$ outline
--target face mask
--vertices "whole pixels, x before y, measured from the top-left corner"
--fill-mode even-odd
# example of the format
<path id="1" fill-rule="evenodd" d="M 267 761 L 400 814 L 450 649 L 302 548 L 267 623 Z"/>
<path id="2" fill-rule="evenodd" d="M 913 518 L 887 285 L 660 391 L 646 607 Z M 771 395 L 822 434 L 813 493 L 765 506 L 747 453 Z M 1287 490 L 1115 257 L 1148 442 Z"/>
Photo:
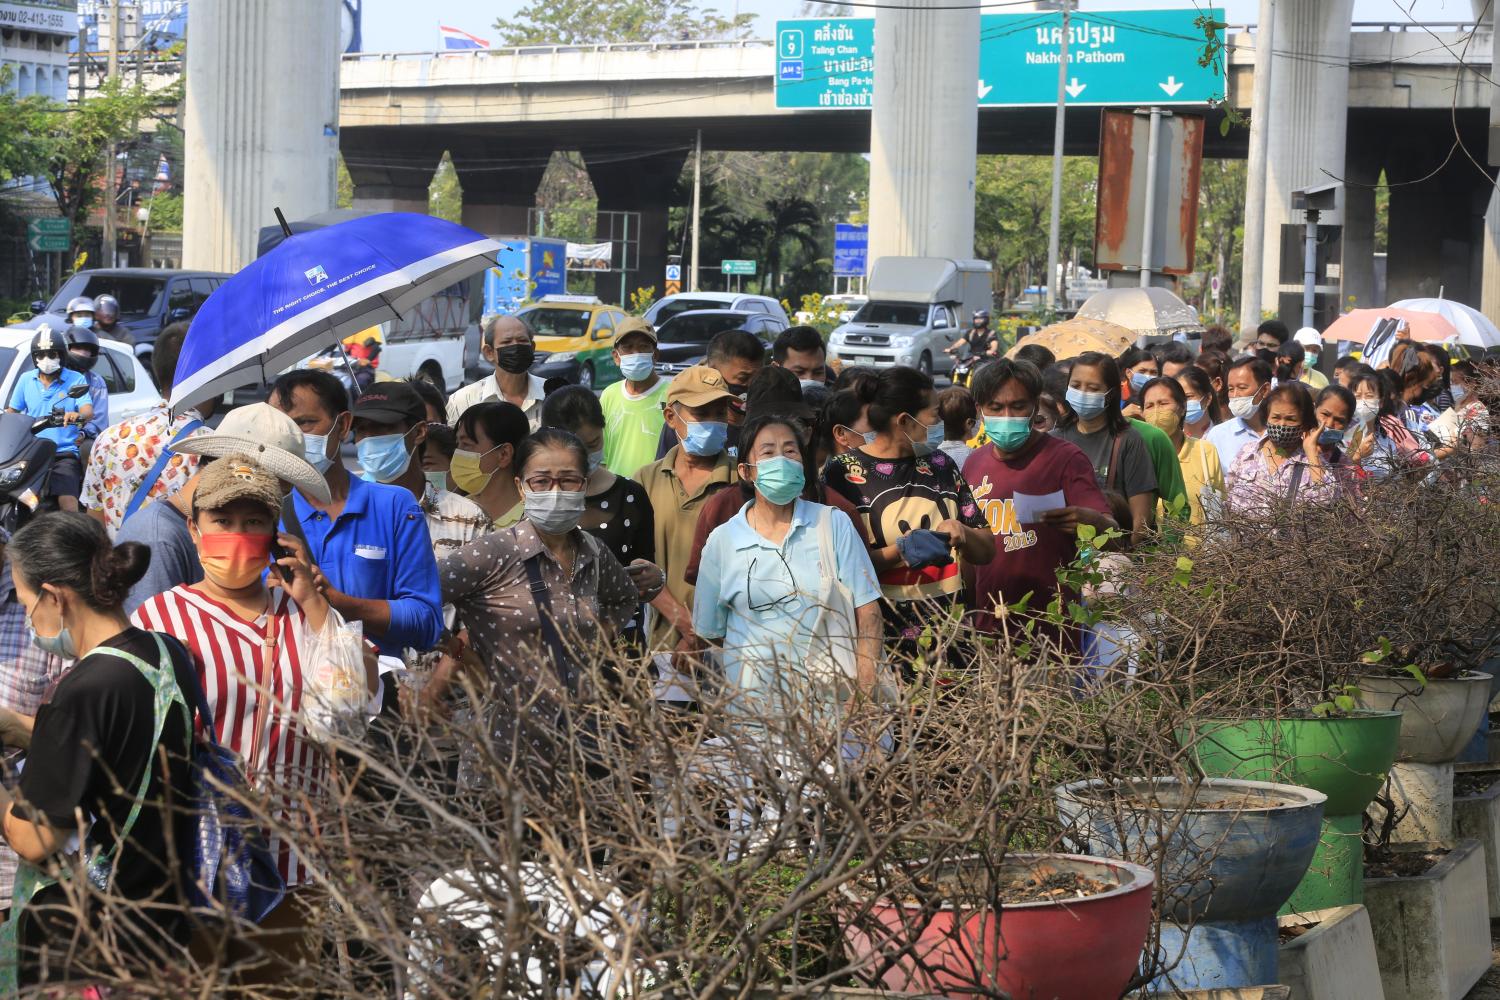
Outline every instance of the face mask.
<path id="1" fill-rule="evenodd" d="M 1327 449 L 1337 448 L 1343 444 L 1345 435 L 1344 431 L 1331 428 L 1325 428 L 1320 433 L 1318 437 L 1318 443 L 1320 447 Z"/>
<path id="2" fill-rule="evenodd" d="M 1228 401 L 1228 406 L 1232 415 L 1242 420 L 1247 420 L 1258 410 L 1258 405 L 1252 397 L 1231 397 Z"/>
<path id="3" fill-rule="evenodd" d="M 1305 365 L 1308 370 L 1316 368 L 1320 360 L 1320 354 L 1315 352 L 1307 352 L 1305 355 Z"/>
<path id="4" fill-rule="evenodd" d="M 59 656 L 65 659 L 77 659 L 77 650 L 68 628 L 62 626 L 56 636 L 42 636 L 36 632 L 32 623 L 32 614 L 43 596 L 47 596 L 49 592 L 44 592 L 27 612 L 25 616 L 25 626 L 31 631 L 33 643 L 44 652 Z"/>
<path id="5" fill-rule="evenodd" d="M 390 483 L 402 475 L 409 466 L 411 455 L 406 446 L 405 434 L 390 434 L 367 437 L 356 444 L 357 458 L 363 470 L 365 480 L 383 483 Z"/>
<path id="6" fill-rule="evenodd" d="M 516 374 L 527 372 L 532 366 L 535 356 L 535 348 L 530 344 L 512 344 L 495 351 L 497 367 L 506 372 Z"/>
<path id="7" fill-rule="evenodd" d="M 620 358 L 619 367 L 623 377 L 629 381 L 638 382 L 643 381 L 654 371 L 654 362 L 653 355 L 649 353 L 625 355 Z"/>
<path id="8" fill-rule="evenodd" d="M 1465 386 L 1454 384 L 1450 386 L 1449 392 L 1456 404 L 1462 402 L 1469 393 Z"/>
<path id="9" fill-rule="evenodd" d="M 872 431 L 861 433 L 856 431 L 849 427 L 840 425 L 843 430 L 850 434 L 854 434 L 860 436 L 866 446 L 873 444 L 876 434 Z"/>
<path id="10" fill-rule="evenodd" d="M 986 416 L 983 421 L 986 436 L 1003 452 L 1012 453 L 1020 449 L 1030 438 L 1032 427 L 1032 417 Z"/>
<path id="11" fill-rule="evenodd" d="M 925 433 L 923 440 L 919 441 L 908 433 L 908 438 L 912 443 L 915 454 L 919 457 L 929 454 L 938 449 L 944 441 L 944 426 L 940 420 L 936 425 L 929 426 L 924 424 L 913 415 L 909 415 L 916 425 L 924 429 Z"/>
<path id="12" fill-rule="evenodd" d="M 817 380 L 807 379 L 800 379 L 799 383 L 801 390 L 805 393 L 811 389 L 816 389 L 825 387 L 826 383 Z"/>
<path id="13" fill-rule="evenodd" d="M 1366 400 L 1357 400 L 1354 415 L 1355 421 L 1361 424 L 1367 424 L 1375 420 L 1378 415 L 1380 404 L 1378 400 Z"/>
<path id="14" fill-rule="evenodd" d="M 90 316 L 83 316 L 73 320 L 73 325 L 86 329 L 92 328 L 94 324 L 94 319 Z"/>
<path id="15" fill-rule="evenodd" d="M 1154 376 L 1142 373 L 1132 372 L 1129 379 L 1132 390 L 1137 393 L 1141 392 Z"/>
<path id="16" fill-rule="evenodd" d="M 441 491 L 447 491 L 447 486 L 448 472 L 444 470 L 431 470 L 424 472 L 424 477 L 428 483 L 435 489 Z"/>
<path id="17" fill-rule="evenodd" d="M 326 473 L 333 463 L 333 459 L 327 453 L 329 440 L 332 435 L 317 435 L 304 433 L 304 455 L 307 461 L 311 464 L 321 473 Z"/>
<path id="18" fill-rule="evenodd" d="M 36 360 L 36 367 L 41 373 L 51 375 L 57 373 L 61 367 L 61 361 L 55 358 L 44 358 Z"/>
<path id="19" fill-rule="evenodd" d="M 252 585 L 266 568 L 274 536 L 270 534 L 257 534 L 225 532 L 219 533 L 200 534 L 198 540 L 199 559 L 205 574 L 220 586 L 230 590 L 238 590 Z"/>
<path id="20" fill-rule="evenodd" d="M 591 452 L 588 457 L 589 463 L 589 474 L 591 475 L 599 469 L 604 464 L 604 451 Z"/>
<path id="21" fill-rule="evenodd" d="M 1184 420 L 1186 424 L 1191 425 L 1196 424 L 1201 421 L 1204 415 L 1204 409 L 1202 403 L 1198 400 L 1188 400 L 1186 404 L 1186 410 Z"/>
<path id="22" fill-rule="evenodd" d="M 724 450 L 727 440 L 728 423 L 720 421 L 688 422 L 684 420 L 686 435 L 682 440 L 683 447 L 689 454 L 699 457 L 707 457 L 720 454 Z"/>
<path id="23" fill-rule="evenodd" d="M 1173 409 L 1159 406 L 1143 412 L 1147 422 L 1171 436 L 1181 428 L 1183 418 Z"/>
<path id="24" fill-rule="evenodd" d="M 523 488 L 524 506 L 524 515 L 538 530 L 551 534 L 564 534 L 576 527 L 585 509 L 585 491 L 551 490 L 536 492 Z"/>
<path id="25" fill-rule="evenodd" d="M 1108 402 L 1108 394 L 1104 392 L 1088 392 L 1070 387 L 1066 393 L 1066 400 L 1075 412 L 1080 420 L 1091 420 L 1103 413 Z"/>
<path id="26" fill-rule="evenodd" d="M 1419 401 L 1425 403 L 1433 401 L 1441 394 L 1442 390 L 1441 384 L 1435 382 L 1423 390 L 1421 395 Z"/>
<path id="27" fill-rule="evenodd" d="M 1303 438 L 1303 432 L 1299 425 L 1268 424 L 1266 430 L 1267 436 L 1277 447 L 1283 450 L 1291 450 Z"/>
<path id="28" fill-rule="evenodd" d="M 790 503 L 802 493 L 805 485 L 805 472 L 802 464 L 783 455 L 761 459 L 755 466 L 754 488 L 770 503 L 780 505 Z"/>
<path id="29" fill-rule="evenodd" d="M 454 452 L 450 466 L 450 475 L 459 489 L 471 496 L 478 495 L 487 487 L 495 472 L 486 473 L 481 470 L 480 463 L 482 458 L 491 452 L 482 453 L 460 449 Z"/>

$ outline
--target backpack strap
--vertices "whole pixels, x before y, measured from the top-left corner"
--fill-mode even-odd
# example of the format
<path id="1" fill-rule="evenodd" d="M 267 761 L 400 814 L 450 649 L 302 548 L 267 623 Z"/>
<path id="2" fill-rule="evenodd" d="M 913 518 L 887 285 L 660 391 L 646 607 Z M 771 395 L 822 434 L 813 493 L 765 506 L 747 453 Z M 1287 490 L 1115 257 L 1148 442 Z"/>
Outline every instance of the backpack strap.
<path id="1" fill-rule="evenodd" d="M 136 489 L 127 505 L 122 518 L 122 524 L 126 521 L 143 506 L 151 491 L 163 472 L 172 455 L 170 446 L 177 443 L 203 426 L 203 421 L 195 419 L 186 423 L 161 451 L 153 465 Z"/>
<path id="2" fill-rule="evenodd" d="M 1292 473 L 1287 498 L 1289 503 L 1295 503 L 1303 476 L 1304 470 L 1304 463 L 1294 460 Z"/>
<path id="3" fill-rule="evenodd" d="M 577 678 L 572 658 L 568 653 L 558 632 L 550 598 L 550 592 L 542 573 L 541 560 L 546 557 L 540 552 L 523 561 L 531 594 L 537 610 L 543 644 L 549 653 L 568 691 L 575 691 Z"/>
<path id="4" fill-rule="evenodd" d="M 1124 432 L 1117 432 L 1112 437 L 1109 462 L 1106 470 L 1105 481 L 1105 488 L 1121 492 L 1118 488 L 1116 480 L 1120 477 L 1120 459 L 1123 448 L 1124 438 Z"/>

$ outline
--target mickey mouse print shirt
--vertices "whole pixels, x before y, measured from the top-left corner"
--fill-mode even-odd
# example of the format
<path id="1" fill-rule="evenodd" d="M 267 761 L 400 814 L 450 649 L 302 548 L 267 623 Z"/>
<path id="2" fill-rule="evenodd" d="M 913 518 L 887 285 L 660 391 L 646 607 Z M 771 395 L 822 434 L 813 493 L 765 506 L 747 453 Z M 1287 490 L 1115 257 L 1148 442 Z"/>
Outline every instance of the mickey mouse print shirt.
<path id="1" fill-rule="evenodd" d="M 871 550 L 890 546 L 913 529 L 936 529 L 942 522 L 953 518 L 972 528 L 988 528 L 968 485 L 954 461 L 941 450 L 922 456 L 892 459 L 874 458 L 860 449 L 831 458 L 823 473 L 827 488 L 843 495 L 856 509 Z M 964 585 L 957 551 L 947 566 L 912 569 L 900 564 L 877 573 L 884 598 L 888 631 L 902 638 L 913 638 L 941 612 L 959 602 Z"/>

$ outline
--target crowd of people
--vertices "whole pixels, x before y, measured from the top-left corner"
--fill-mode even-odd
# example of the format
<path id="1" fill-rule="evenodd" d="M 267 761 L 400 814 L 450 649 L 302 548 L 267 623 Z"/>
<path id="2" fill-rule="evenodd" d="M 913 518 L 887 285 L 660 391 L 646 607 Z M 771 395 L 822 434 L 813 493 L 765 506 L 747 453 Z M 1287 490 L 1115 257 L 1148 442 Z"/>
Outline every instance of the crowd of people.
<path id="1" fill-rule="evenodd" d="M 546 771 L 570 725 L 567 705 L 588 682 L 587 652 L 606 642 L 653 679 L 659 700 L 686 712 L 709 693 L 748 715 L 791 706 L 836 725 L 930 656 L 933 625 L 961 618 L 979 634 L 1004 628 L 1004 612 L 1078 599 L 1059 571 L 1078 560 L 1080 528 L 1122 553 L 1164 531 L 1193 536 L 1229 514 L 1292 504 L 1355 502 L 1365 480 L 1440 474 L 1444 459 L 1483 440 L 1489 416 L 1472 387 L 1478 372 L 1438 346 L 1401 341 L 1378 370 L 1344 356 L 1323 375 L 1320 336 L 1269 321 L 1236 353 L 1226 331 L 1211 329 L 1197 354 L 1182 343 L 1059 359 L 1035 344 L 1004 354 L 984 328 L 969 338 L 982 357 L 966 385 L 943 388 L 911 367 L 832 369 L 818 331 L 794 326 L 769 347 L 743 330 L 718 334 L 701 363 L 668 377 L 659 373 L 655 330 L 637 318 L 620 324 L 613 355 L 624 379 L 598 394 L 533 376 L 533 334 L 515 316 L 486 320 L 481 351 L 495 372 L 447 397 L 429 382 L 377 379 L 354 398 L 333 374 L 300 368 L 277 378 L 265 402 L 235 408 L 210 429 L 213 403 L 175 414 L 165 405 L 111 425 L 87 375 L 98 337 L 42 330 L 9 408 L 30 415 L 64 408 L 52 477 L 59 511 L 35 516 L 8 541 L 0 620 L 0 736 L 26 760 L 0 817 L 14 889 L 1 960 L 25 982 L 68 975 L 68 944 L 91 919 L 57 900 L 70 833 L 82 833 L 81 855 L 113 866 L 116 892 L 143 904 L 131 933 L 188 939 L 183 878 L 165 844 L 185 820 L 162 804 L 166 787 L 183 793 L 194 730 L 207 728 L 286 814 L 317 802 L 328 758 L 305 714 L 323 693 L 310 660 L 338 644 L 363 667 L 353 697 L 374 733 L 397 720 L 417 724 L 464 709 L 465 687 L 486 687 L 498 697 L 489 731 L 498 748 Z M 262 924 L 284 928 L 288 963 L 306 946 L 296 898 L 316 880 L 276 822 L 267 833 L 288 897 Z M 175 324 L 158 336 L 152 362 L 165 397 L 187 329 Z M 1089 642 L 1081 631 L 1037 618 L 1066 647 Z M 962 670 L 965 644 L 943 647 L 944 665 Z M 357 472 L 342 457 L 352 442 Z"/>

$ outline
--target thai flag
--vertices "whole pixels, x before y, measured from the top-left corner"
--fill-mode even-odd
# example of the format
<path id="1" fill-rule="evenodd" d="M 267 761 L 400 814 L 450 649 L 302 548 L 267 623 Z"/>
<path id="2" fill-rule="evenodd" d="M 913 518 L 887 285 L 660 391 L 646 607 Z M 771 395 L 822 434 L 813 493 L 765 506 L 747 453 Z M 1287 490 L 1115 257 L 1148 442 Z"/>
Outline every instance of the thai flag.
<path id="1" fill-rule="evenodd" d="M 440 26 L 440 33 L 443 39 L 446 50 L 463 50 L 486 49 L 490 48 L 490 40 L 484 39 L 456 28 L 445 26 Z"/>

